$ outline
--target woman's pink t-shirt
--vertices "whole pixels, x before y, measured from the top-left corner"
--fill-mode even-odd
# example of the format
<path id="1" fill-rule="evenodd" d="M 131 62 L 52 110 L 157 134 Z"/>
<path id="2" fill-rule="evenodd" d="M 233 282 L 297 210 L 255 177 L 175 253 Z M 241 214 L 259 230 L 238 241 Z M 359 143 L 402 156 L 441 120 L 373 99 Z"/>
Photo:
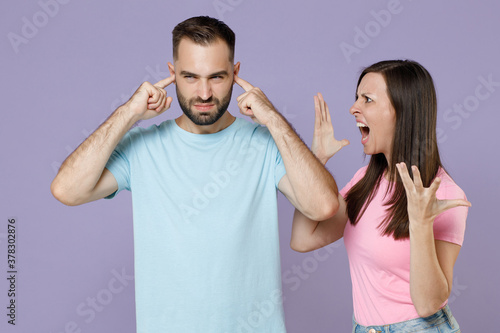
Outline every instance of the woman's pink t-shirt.
<path id="1" fill-rule="evenodd" d="M 353 294 L 354 315 L 357 322 L 363 326 L 378 325 L 385 325 L 405 321 L 419 317 L 412 302 L 410 294 L 410 239 L 396 240 L 391 236 L 382 235 L 383 229 L 379 227 L 386 215 L 385 197 L 389 182 L 383 178 L 376 194 L 361 218 L 354 227 L 348 220 L 344 232 L 344 242 L 349 260 Z M 462 245 L 464 236 L 468 207 L 457 207 L 448 210 L 437 216 L 434 223 L 434 239 Z M 437 175 L 443 180 L 436 194 L 438 199 L 466 199 L 464 193 L 444 170 L 440 169 Z M 351 181 L 341 190 L 340 194 L 345 197 L 350 188 L 358 182 L 365 174 L 367 167 L 363 167 L 356 173 Z"/>

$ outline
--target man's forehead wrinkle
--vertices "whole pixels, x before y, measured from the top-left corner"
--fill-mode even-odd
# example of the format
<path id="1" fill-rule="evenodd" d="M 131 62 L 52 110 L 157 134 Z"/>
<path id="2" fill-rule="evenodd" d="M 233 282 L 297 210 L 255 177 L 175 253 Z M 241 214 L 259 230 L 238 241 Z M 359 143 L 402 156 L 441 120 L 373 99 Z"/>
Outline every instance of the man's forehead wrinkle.
<path id="1" fill-rule="evenodd" d="M 194 74 L 197 76 L 207 77 L 215 74 L 219 74 L 223 73 L 227 74 L 232 72 L 232 68 L 233 64 L 228 61 L 224 59 L 219 60 L 209 57 L 206 59 L 195 59 L 198 57 L 191 56 L 189 55 L 185 58 L 180 58 L 176 61 L 175 66 L 179 73 L 189 73 Z"/>

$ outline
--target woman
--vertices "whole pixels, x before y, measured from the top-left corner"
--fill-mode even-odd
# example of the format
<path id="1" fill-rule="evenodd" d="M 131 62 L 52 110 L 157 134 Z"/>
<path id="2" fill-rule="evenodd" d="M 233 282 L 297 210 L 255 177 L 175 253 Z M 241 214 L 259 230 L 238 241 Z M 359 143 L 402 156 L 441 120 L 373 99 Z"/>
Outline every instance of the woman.
<path id="1" fill-rule="evenodd" d="M 364 153 L 371 156 L 368 166 L 361 168 L 339 193 L 337 214 L 325 221 L 312 221 L 296 210 L 294 216 L 291 243 L 292 249 L 302 252 L 311 251 L 329 244 L 343 237 L 349 259 L 354 303 L 353 332 L 420 332 L 439 328 L 439 332 L 461 332 L 447 304 L 453 282 L 453 267 L 463 242 L 467 212 L 470 205 L 463 192 L 444 170 L 440 160 L 436 139 L 437 102 L 433 81 L 427 70 L 415 61 L 381 61 L 365 69 L 358 80 L 356 100 L 350 110 L 361 133 Z M 315 98 L 316 119 L 312 150 L 323 164 L 349 142 L 345 140 L 337 141 L 334 137 L 328 107 L 319 93 Z"/>

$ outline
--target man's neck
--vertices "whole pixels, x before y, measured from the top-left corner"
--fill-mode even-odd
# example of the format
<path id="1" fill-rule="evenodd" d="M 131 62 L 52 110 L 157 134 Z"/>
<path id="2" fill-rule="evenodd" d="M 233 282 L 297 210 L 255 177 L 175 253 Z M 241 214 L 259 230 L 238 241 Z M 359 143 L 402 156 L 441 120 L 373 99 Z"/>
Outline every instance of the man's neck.
<path id="1" fill-rule="evenodd" d="M 212 134 L 223 130 L 232 124 L 236 118 L 227 111 L 213 124 L 211 125 L 202 126 L 194 124 L 187 116 L 183 114 L 175 120 L 178 126 L 184 130 L 196 134 Z"/>

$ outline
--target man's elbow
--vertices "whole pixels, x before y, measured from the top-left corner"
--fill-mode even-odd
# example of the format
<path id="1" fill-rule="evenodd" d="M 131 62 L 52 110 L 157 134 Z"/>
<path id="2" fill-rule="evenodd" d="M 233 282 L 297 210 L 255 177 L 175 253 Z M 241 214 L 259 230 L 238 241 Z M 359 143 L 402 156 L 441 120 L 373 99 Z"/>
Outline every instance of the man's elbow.
<path id="1" fill-rule="evenodd" d="M 67 190 L 56 180 L 55 178 L 51 184 L 51 192 L 55 199 L 67 206 L 76 206 L 82 204 L 82 202 L 80 202 L 74 197 L 70 195 L 69 194 Z"/>
<path id="2" fill-rule="evenodd" d="M 323 221 L 328 219 L 335 215 L 338 212 L 339 208 L 339 204 L 337 200 L 330 200 L 320 204 L 312 210 L 304 215 L 305 215 L 309 218 L 315 221 Z"/>
<path id="3" fill-rule="evenodd" d="M 317 248 L 315 248 L 309 244 L 307 242 L 292 238 L 290 242 L 290 245 L 291 249 L 297 252 L 304 253 L 312 251 L 316 249 Z"/>

